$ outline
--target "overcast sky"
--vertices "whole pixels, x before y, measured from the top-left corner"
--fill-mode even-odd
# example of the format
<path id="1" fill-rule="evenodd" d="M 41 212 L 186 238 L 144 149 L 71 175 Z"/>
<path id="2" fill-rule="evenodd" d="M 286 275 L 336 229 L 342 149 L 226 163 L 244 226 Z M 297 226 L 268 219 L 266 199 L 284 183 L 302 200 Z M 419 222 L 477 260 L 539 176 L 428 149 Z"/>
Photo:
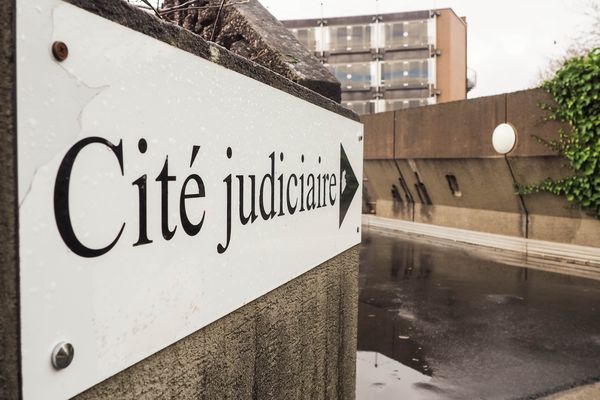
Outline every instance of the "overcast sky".
<path id="1" fill-rule="evenodd" d="M 277 19 L 319 18 L 323 11 L 323 16 L 328 17 L 366 14 L 383 13 L 451 7 L 461 16 L 466 16 L 468 24 L 468 66 L 477 72 L 479 86 L 471 92 L 469 97 L 477 97 L 524 89 L 535 86 L 538 81 L 538 74 L 550 58 L 560 55 L 571 42 L 590 26 L 590 19 L 586 15 L 586 5 L 595 0 L 446 0 L 259 0 Z"/>

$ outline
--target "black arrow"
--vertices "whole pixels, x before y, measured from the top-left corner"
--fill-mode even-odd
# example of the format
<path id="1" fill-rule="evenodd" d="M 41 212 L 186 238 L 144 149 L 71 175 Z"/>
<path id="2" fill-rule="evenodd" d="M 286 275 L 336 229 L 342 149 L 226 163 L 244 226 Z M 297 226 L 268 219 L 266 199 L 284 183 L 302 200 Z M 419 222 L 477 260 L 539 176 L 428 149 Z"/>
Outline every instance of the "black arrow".
<path id="1" fill-rule="evenodd" d="M 347 155 L 341 143 L 340 145 L 340 180 L 344 178 L 344 172 L 346 181 L 345 188 L 341 181 L 340 184 L 340 195 L 339 218 L 339 226 L 340 228 L 352 201 L 356 193 L 359 186 L 356 176 L 350 164 Z"/>

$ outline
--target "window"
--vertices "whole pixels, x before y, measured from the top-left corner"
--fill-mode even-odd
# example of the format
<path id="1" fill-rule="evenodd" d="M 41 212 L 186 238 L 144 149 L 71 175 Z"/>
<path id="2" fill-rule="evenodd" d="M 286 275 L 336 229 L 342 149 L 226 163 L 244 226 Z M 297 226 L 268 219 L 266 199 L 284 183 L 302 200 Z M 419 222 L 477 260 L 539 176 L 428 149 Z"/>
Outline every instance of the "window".
<path id="1" fill-rule="evenodd" d="M 396 49 L 418 47 L 423 47 L 429 45 L 428 26 L 427 20 L 419 20 L 415 21 L 395 22 L 384 24 L 385 40 L 385 48 L 390 49 Z"/>
<path id="2" fill-rule="evenodd" d="M 295 35 L 299 42 L 303 44 L 309 51 L 314 52 L 317 50 L 316 40 L 315 35 L 315 29 L 309 28 L 304 28 L 300 29 L 295 29 L 291 31 Z"/>
<path id="3" fill-rule="evenodd" d="M 329 66 L 330 70 L 341 83 L 342 90 L 363 90 L 370 89 L 372 77 L 371 70 L 371 63 L 365 63 L 334 64 Z"/>
<path id="4" fill-rule="evenodd" d="M 342 105 L 360 115 L 364 115 L 373 113 L 374 105 L 373 101 L 349 101 L 347 102 L 342 102 Z"/>
<path id="5" fill-rule="evenodd" d="M 390 88 L 412 86 L 410 87 L 421 86 L 427 86 L 429 83 L 429 60 L 404 60 L 406 61 L 383 62 L 381 66 L 382 74 L 383 86 Z"/>
<path id="6" fill-rule="evenodd" d="M 332 52 L 360 51 L 370 50 L 371 46 L 371 27 L 368 25 L 353 25 L 349 26 L 335 26 L 329 27 L 330 31 L 330 43 L 329 50 Z"/>

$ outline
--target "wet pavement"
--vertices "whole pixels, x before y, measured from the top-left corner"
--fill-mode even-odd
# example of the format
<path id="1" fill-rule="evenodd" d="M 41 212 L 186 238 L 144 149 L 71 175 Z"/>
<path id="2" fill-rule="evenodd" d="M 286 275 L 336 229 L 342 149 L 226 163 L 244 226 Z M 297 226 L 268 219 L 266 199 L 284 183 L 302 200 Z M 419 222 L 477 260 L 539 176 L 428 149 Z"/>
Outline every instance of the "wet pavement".
<path id="1" fill-rule="evenodd" d="M 417 399 L 510 399 L 535 398 L 600 378 L 600 281 L 591 280 L 509 265 L 479 257 L 467 248 L 436 245 L 391 233 L 365 230 L 361 249 L 357 376 L 357 400 Z"/>

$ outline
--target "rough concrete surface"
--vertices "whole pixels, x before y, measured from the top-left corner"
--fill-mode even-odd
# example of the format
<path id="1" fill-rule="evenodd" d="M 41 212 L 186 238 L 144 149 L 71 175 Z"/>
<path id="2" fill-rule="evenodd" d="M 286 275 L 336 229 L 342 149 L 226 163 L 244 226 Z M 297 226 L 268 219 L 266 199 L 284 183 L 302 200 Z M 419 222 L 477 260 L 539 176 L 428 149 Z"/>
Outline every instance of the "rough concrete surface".
<path id="1" fill-rule="evenodd" d="M 493 131 L 498 124 L 508 122 L 517 129 L 517 142 L 514 149 L 508 156 L 512 158 L 519 157 L 552 156 L 557 153 L 538 141 L 536 137 L 546 140 L 557 139 L 559 130 L 563 129 L 568 132 L 569 127 L 562 123 L 544 120 L 548 113 L 539 106 L 554 104 L 551 96 L 542 89 L 534 89 L 511 93 L 395 111 L 395 134 L 390 128 L 392 112 L 376 114 L 362 117 L 365 124 L 365 159 L 404 159 L 477 158 L 499 157 L 492 147 L 491 140 Z"/>
<path id="2" fill-rule="evenodd" d="M 391 111 L 386 113 L 370 114 L 361 116 L 361 121 L 364 125 L 364 160 L 371 160 L 394 159 L 394 142 L 395 112 Z"/>
<path id="3" fill-rule="evenodd" d="M 505 95 L 500 95 L 466 100 L 456 101 L 429 106 L 419 107 L 404 110 L 396 111 L 395 136 L 395 157 L 403 159 L 432 158 L 469 158 L 498 157 L 491 146 L 491 136 L 493 131 L 498 124 L 505 122 Z"/>
<path id="4" fill-rule="evenodd" d="M 549 114 L 540 105 L 552 105 L 553 101 L 550 95 L 540 88 L 511 93 L 372 115 L 361 118 L 365 125 L 364 169 L 366 196 L 370 200 L 365 209 L 379 216 L 492 233 L 587 246 L 600 247 L 600 222 L 559 196 L 544 192 L 521 196 L 516 194 L 515 184 L 526 185 L 536 183 L 548 178 L 559 179 L 572 174 L 567 161 L 536 139 L 553 140 L 558 139 L 560 129 L 568 131 L 569 127 L 564 124 L 543 119 Z M 492 132 L 497 125 L 504 122 L 510 122 L 517 129 L 517 142 L 514 150 L 504 157 L 494 152 L 491 143 Z M 391 193 L 392 185 L 396 185 L 401 195 L 401 201 L 392 199 Z M 452 192 L 448 178 L 453 176 L 460 193 Z M 403 195 L 407 192 L 412 195 L 413 204 Z M 430 201 L 425 201 L 422 195 L 425 189 Z"/>
<path id="5" fill-rule="evenodd" d="M 546 140 L 550 140 L 557 139 L 559 130 L 563 128 L 566 132 L 570 131 L 568 125 L 560 122 L 545 120 L 549 113 L 540 106 L 544 105 L 553 106 L 555 103 L 551 95 L 544 90 L 539 89 L 525 90 L 506 94 L 506 107 L 507 121 L 515 127 L 518 140 L 514 150 L 510 154 L 511 157 L 527 156 L 545 156 L 554 155 L 557 153 L 536 139 L 536 137 Z"/>
<path id="6" fill-rule="evenodd" d="M 567 160 L 558 156 L 545 156 L 541 157 L 511 157 L 509 161 L 517 182 L 522 185 L 528 185 L 540 182 L 547 178 L 559 179 L 571 175 L 573 172 L 569 169 Z M 581 213 L 577 208 L 570 206 L 566 199 L 549 193 L 544 192 L 542 193 L 535 193 L 524 197 L 527 208 L 531 213 L 536 214 L 576 218 L 581 217 Z"/>
<path id="7" fill-rule="evenodd" d="M 339 255 L 316 268 L 247 305 L 76 397 L 77 400 L 108 399 L 132 400 L 151 399 L 276 399 L 333 399 L 354 400 L 357 309 L 358 289 L 357 282 L 359 255 L 358 246 Z"/>
<path id="8" fill-rule="evenodd" d="M 508 212 L 521 212 L 518 197 L 514 193 L 512 177 L 504 159 L 500 158 L 477 159 L 469 158 L 460 158 L 458 159 L 420 159 L 410 163 L 403 160 L 397 162 L 412 165 L 412 171 L 417 172 L 420 179 L 430 195 L 433 205 L 441 205 Z M 457 194 L 453 194 L 446 175 L 455 177 L 458 190 Z"/>
<path id="9" fill-rule="evenodd" d="M 471 158 L 455 159 L 382 160 L 364 160 L 364 174 L 370 198 L 376 202 L 376 215 L 387 218 L 392 218 L 492 233 L 520 236 L 524 236 L 524 215 L 518 197 L 514 194 L 512 177 L 505 161 L 500 158 L 475 159 Z M 426 190 L 432 204 L 424 204 L 416 188 L 420 180 L 421 190 Z M 450 175 L 455 177 L 459 191 L 454 195 L 445 176 Z M 400 194 L 400 199 L 394 200 L 391 195 L 392 184 L 396 186 Z M 404 181 L 406 190 L 402 188 L 401 177 Z"/>
<path id="10" fill-rule="evenodd" d="M 177 9 L 175 12 L 164 11 L 164 17 L 210 41 L 214 42 L 241 56 L 264 66 L 293 81 L 337 102 L 341 101 L 341 87 L 339 82 L 289 31 L 286 27 L 273 16 L 256 0 L 220 2 L 222 0 L 199 0 L 192 2 L 185 0 L 164 0 L 163 9 Z"/>
<path id="11" fill-rule="evenodd" d="M 363 169 L 364 185 L 368 192 L 368 198 L 371 206 L 375 205 L 375 211 L 377 215 L 390 218 L 397 218 L 405 220 L 414 220 L 414 202 L 412 201 L 414 192 L 404 185 L 401 179 L 401 175 L 396 163 L 392 160 L 365 160 L 363 164 Z M 400 197 L 399 199 L 393 199 L 393 189 L 394 185 Z"/>
<path id="12" fill-rule="evenodd" d="M 378 216 L 491 233 L 586 246 L 600 247 L 600 221 L 587 215 L 561 197 L 546 193 L 536 193 L 520 197 L 516 196 L 511 171 L 503 158 L 453 158 L 448 159 L 386 160 L 364 160 L 364 174 L 369 202 Z M 513 157 L 509 161 L 517 183 L 532 183 L 549 176 L 557 177 L 564 173 L 561 159 L 554 156 L 544 157 Z M 432 203 L 426 205 L 417 190 L 417 174 Z M 446 175 L 454 176 L 460 192 L 458 197 L 450 188 Z M 394 200 L 391 195 L 394 184 L 401 195 L 399 200 Z M 401 178 L 408 189 L 403 191 Z M 414 202 L 409 201 L 408 193 Z"/>
<path id="13" fill-rule="evenodd" d="M 581 400 L 600 399 L 600 383 L 595 383 L 572 389 L 552 395 L 543 398 L 543 400 Z"/>
<path id="14" fill-rule="evenodd" d="M 18 203 L 16 173 L 16 130 L 15 77 L 15 56 L 14 1 L 2 1 L 0 5 L 0 102 L 2 106 L 0 112 L 0 399 L 7 400 L 18 399 L 20 385 L 19 292 L 18 242 L 18 214 L 17 207 Z"/>
<path id="15" fill-rule="evenodd" d="M 290 94 L 333 112 L 354 120 L 359 121 L 358 115 L 334 101 L 271 70 L 264 66 L 240 56 L 215 43 L 210 43 L 198 35 L 176 25 L 159 19 L 152 15 L 121 0 L 105 0 L 101 1 L 87 0 L 64 0 L 70 3 L 107 19 L 203 58 Z"/>

